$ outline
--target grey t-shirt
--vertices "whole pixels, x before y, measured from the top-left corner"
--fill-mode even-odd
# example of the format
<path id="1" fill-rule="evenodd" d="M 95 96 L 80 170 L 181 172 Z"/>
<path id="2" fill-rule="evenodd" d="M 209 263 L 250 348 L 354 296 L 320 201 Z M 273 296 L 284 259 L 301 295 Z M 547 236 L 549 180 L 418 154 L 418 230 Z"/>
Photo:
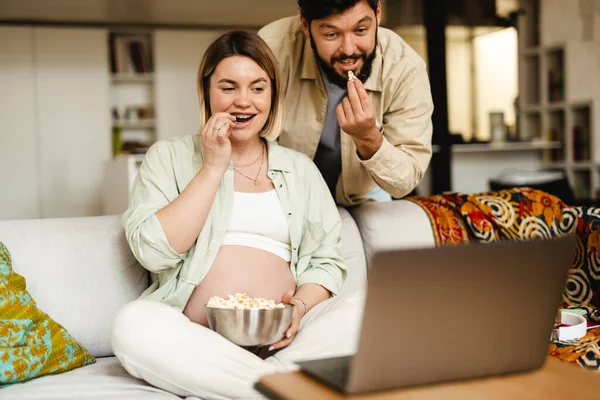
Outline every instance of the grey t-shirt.
<path id="1" fill-rule="evenodd" d="M 328 98 L 325 119 L 323 129 L 315 156 L 314 161 L 324 178 L 334 198 L 335 198 L 335 188 L 341 172 L 341 154 L 340 129 L 336 113 L 336 108 L 348 91 L 328 81 L 325 75 L 321 72 Z"/>

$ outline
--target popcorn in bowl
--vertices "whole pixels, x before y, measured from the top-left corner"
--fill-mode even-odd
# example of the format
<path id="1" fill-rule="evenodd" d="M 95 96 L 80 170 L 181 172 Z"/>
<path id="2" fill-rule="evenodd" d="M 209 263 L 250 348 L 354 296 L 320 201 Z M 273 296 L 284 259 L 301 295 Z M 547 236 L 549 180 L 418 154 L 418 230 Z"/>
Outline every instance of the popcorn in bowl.
<path id="1" fill-rule="evenodd" d="M 232 309 L 257 309 L 272 310 L 276 308 L 285 308 L 285 303 L 278 303 L 273 300 L 264 298 L 252 298 L 246 293 L 237 293 L 234 295 L 228 295 L 224 298 L 217 296 L 211 297 L 206 305 L 206 307 Z"/>
<path id="2" fill-rule="evenodd" d="M 278 303 L 273 300 L 262 298 L 252 298 L 246 293 L 237 293 L 233 295 L 228 295 L 224 298 L 215 295 L 209 299 L 205 307 L 209 328 L 239 346 L 263 346 L 272 344 L 282 339 L 291 322 L 294 312 L 295 306 L 291 304 Z"/>

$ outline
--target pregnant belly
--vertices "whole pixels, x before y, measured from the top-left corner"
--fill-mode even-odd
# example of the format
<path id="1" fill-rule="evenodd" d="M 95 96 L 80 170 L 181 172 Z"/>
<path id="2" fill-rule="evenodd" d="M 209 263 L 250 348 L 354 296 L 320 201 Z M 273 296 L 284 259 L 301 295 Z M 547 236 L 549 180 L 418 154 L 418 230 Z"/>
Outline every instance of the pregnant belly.
<path id="1" fill-rule="evenodd" d="M 295 280 L 291 273 L 289 263 L 269 252 L 251 247 L 226 245 L 221 247 L 211 269 L 203 280 L 194 290 L 184 309 L 184 314 L 194 322 L 208 326 L 204 307 L 210 297 L 215 296 L 225 297 L 229 294 L 241 293 L 245 292 L 252 297 L 259 297 L 271 299 L 279 302 L 283 294 L 289 291 L 295 291 L 296 285 Z"/>

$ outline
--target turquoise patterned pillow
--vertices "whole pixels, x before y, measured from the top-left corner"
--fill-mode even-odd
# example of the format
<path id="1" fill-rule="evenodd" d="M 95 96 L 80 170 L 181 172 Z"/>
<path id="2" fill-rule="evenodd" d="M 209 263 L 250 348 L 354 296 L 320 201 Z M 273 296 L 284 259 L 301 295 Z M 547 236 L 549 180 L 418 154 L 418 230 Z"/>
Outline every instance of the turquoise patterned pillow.
<path id="1" fill-rule="evenodd" d="M 25 279 L 13 271 L 10 254 L 4 244 L 0 242 L 0 386 L 24 381 L 49 374 L 56 374 L 94 363 L 94 357 L 81 345 L 59 324 L 54 321 L 46 314 L 38 309 L 35 302 L 26 289 Z"/>

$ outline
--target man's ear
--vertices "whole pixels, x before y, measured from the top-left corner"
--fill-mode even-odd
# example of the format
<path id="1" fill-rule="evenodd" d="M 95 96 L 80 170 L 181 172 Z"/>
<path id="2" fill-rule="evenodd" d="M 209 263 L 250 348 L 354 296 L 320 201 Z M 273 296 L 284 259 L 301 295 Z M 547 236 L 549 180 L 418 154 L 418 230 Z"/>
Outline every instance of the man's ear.
<path id="1" fill-rule="evenodd" d="M 381 14 L 382 10 L 381 3 L 379 0 L 378 3 L 376 11 L 376 15 L 377 25 L 379 26 L 381 22 Z"/>
<path id="2" fill-rule="evenodd" d="M 301 15 L 300 17 L 301 19 L 302 29 L 304 34 L 307 39 L 310 38 L 310 25 L 306 19 Z"/>

